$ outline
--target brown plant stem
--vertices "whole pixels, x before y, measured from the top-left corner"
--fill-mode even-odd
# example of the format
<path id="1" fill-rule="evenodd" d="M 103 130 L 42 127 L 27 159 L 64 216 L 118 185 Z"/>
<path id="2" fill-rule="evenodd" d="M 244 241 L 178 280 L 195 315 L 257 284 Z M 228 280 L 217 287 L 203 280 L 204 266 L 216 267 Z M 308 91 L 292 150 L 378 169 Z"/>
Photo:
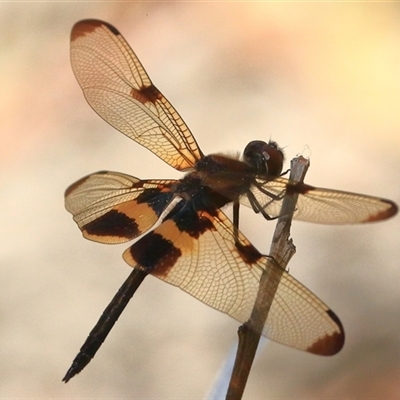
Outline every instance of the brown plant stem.
<path id="1" fill-rule="evenodd" d="M 277 222 L 270 249 L 269 258 L 270 262 L 278 265 L 273 266 L 274 271 L 273 278 L 269 272 L 273 269 L 271 268 L 266 268 L 261 277 L 260 284 L 256 300 L 249 320 L 239 328 L 238 332 L 239 340 L 237 353 L 226 397 L 227 400 L 240 400 L 242 397 L 266 320 L 280 282 L 280 279 L 296 249 L 290 236 L 290 230 L 292 218 L 296 205 L 298 194 L 286 195 L 283 201 L 281 215 Z M 309 166 L 309 161 L 301 156 L 291 160 L 290 181 L 301 182 L 304 178 Z M 275 274 L 277 270 L 281 271 L 280 275 Z"/>

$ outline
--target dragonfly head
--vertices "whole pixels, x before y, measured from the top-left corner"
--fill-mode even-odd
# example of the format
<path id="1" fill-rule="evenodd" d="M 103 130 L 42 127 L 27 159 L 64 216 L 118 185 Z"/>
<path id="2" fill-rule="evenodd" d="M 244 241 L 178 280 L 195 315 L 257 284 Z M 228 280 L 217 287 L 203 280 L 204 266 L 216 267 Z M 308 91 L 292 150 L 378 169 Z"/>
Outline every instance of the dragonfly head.
<path id="1" fill-rule="evenodd" d="M 264 142 L 256 140 L 249 143 L 244 150 L 243 157 L 244 162 L 254 169 L 259 175 L 267 175 L 276 177 L 280 175 L 283 167 L 284 155 L 282 150 L 275 141 Z"/>

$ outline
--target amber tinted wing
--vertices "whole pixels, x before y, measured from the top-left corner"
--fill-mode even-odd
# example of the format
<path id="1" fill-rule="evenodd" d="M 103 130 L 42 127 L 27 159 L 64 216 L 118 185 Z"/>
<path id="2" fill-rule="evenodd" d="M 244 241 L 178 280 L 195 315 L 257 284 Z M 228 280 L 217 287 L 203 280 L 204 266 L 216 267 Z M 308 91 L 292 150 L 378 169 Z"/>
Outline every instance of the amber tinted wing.
<path id="1" fill-rule="evenodd" d="M 73 184 L 65 191 L 65 207 L 69 211 L 87 239 L 103 243 L 118 243 L 125 242 L 134 238 L 145 232 L 156 223 L 159 217 L 173 199 L 174 195 L 169 188 L 175 181 L 155 180 L 140 180 L 125 174 L 107 171 L 102 171 L 86 176 Z"/>
<path id="2" fill-rule="evenodd" d="M 284 193 L 293 194 L 299 194 L 293 219 L 323 224 L 352 224 L 378 221 L 386 219 L 396 214 L 398 209 L 396 204 L 389 200 L 371 196 L 360 194 L 336 190 L 318 188 L 302 183 L 292 183 L 288 180 L 284 178 L 279 178 L 266 182 L 258 179 L 259 187 L 253 186 L 251 190 L 258 202 L 264 209 L 269 216 L 277 218 L 280 214 Z M 244 195 L 241 199 L 241 203 L 250 207 L 249 199 Z M 266 192 L 272 195 L 271 198 Z"/>
<path id="3" fill-rule="evenodd" d="M 260 254 L 240 232 L 235 244 L 232 222 L 220 211 L 211 212 L 196 211 L 182 200 L 164 222 L 125 251 L 124 258 L 131 266 L 140 268 L 171 284 L 179 287 L 204 303 L 230 316 L 243 323 L 249 319 L 256 296 L 262 269 L 269 269 L 270 279 L 279 279 L 282 272 L 277 265 L 268 258 Z M 263 334 L 273 340 L 292 347 L 323 355 L 330 355 L 340 351 L 344 341 L 343 327 L 335 314 L 310 291 L 284 271 L 264 329 Z"/>
<path id="4" fill-rule="evenodd" d="M 71 34 L 71 64 L 76 77 L 84 93 L 86 99 L 93 109 L 106 121 L 115 128 L 151 151 L 174 168 L 181 170 L 190 169 L 202 155 L 193 136 L 184 122 L 174 108 L 152 83 L 140 62 L 128 44 L 119 32 L 112 26 L 104 22 L 96 20 L 83 20 L 74 25 Z"/>

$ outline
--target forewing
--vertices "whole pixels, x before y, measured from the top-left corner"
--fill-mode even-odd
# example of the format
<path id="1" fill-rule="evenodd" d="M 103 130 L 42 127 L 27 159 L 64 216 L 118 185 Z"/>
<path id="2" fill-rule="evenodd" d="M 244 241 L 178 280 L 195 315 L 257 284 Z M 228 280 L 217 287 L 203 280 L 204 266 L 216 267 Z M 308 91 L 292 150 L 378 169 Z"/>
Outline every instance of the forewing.
<path id="1" fill-rule="evenodd" d="M 120 243 L 128 241 L 142 234 L 155 224 L 174 196 L 170 186 L 176 181 L 156 180 L 142 180 L 125 174 L 108 171 L 102 171 L 86 176 L 73 184 L 65 191 L 65 207 L 70 212 L 85 238 L 102 243 Z"/>
<path id="2" fill-rule="evenodd" d="M 280 281 L 263 333 L 271 339 L 286 345 L 321 355 L 330 355 L 339 351 L 343 345 L 344 337 L 342 325 L 334 313 L 312 293 L 268 258 L 260 254 L 240 232 L 235 243 L 232 223 L 223 212 L 215 210 L 215 212 L 195 211 L 190 207 L 183 207 L 168 217 L 161 224 L 125 251 L 124 258 L 131 266 L 143 269 L 161 279 L 182 289 L 204 303 L 231 316 L 243 324 L 249 319 L 256 297 L 262 271 L 267 270 L 271 279 Z"/>
<path id="3" fill-rule="evenodd" d="M 260 205 L 270 217 L 278 217 L 280 214 L 283 198 L 285 194 L 292 195 L 298 194 L 298 198 L 295 212 L 293 218 L 299 220 L 323 224 L 352 224 L 378 221 L 386 219 L 396 214 L 398 209 L 396 204 L 389 200 L 371 196 L 336 190 L 318 188 L 302 183 L 294 183 L 284 178 L 278 178 L 267 182 L 257 179 L 257 185 L 252 186 L 251 190 Z M 246 196 L 242 196 L 241 201 L 244 205 L 250 206 L 250 202 Z"/>
<path id="4" fill-rule="evenodd" d="M 112 26 L 104 22 L 96 20 L 84 20 L 75 24 L 71 33 L 71 62 L 74 73 L 90 106 L 106 121 L 121 132 L 148 149 L 177 170 L 186 170 L 192 168 L 194 164 L 202 155 L 195 140 L 187 126 L 174 108 L 152 83 L 139 60 L 121 34 Z"/>

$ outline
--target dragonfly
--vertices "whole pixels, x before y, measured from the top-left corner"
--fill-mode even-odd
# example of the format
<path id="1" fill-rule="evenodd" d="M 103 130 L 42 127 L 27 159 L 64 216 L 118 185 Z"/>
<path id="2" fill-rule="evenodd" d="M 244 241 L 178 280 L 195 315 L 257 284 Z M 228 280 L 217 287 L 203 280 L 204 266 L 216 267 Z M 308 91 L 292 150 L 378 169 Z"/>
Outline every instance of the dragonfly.
<path id="1" fill-rule="evenodd" d="M 176 170 L 186 173 L 180 180 L 140 179 L 120 172 L 102 171 L 88 175 L 69 186 L 65 192 L 65 205 L 86 239 L 107 244 L 117 244 L 137 239 L 123 254 L 123 258 L 133 269 L 90 333 L 63 379 L 66 383 L 91 361 L 144 278 L 151 275 L 180 288 L 205 304 L 230 316 L 242 323 L 249 319 L 263 272 L 267 270 L 271 276 L 281 279 L 262 333 L 272 340 L 291 347 L 320 355 L 332 355 L 340 351 L 344 343 L 344 329 L 337 315 L 315 295 L 269 257 L 260 253 L 239 230 L 239 205 L 248 206 L 268 220 L 279 218 L 284 196 L 298 195 L 294 219 L 323 224 L 354 224 L 384 220 L 396 214 L 398 205 L 387 199 L 335 190 L 318 188 L 305 183 L 291 181 L 283 176 L 284 153 L 275 141 L 252 140 L 245 148 L 242 157 L 218 154 L 204 155 L 186 124 L 172 105 L 154 85 L 136 55 L 118 30 L 107 22 L 90 19 L 77 22 L 71 32 L 71 62 L 74 73 L 88 103 L 106 122 L 128 137 L 146 148 Z M 221 210 L 225 205 L 233 205 L 233 221 Z"/>

